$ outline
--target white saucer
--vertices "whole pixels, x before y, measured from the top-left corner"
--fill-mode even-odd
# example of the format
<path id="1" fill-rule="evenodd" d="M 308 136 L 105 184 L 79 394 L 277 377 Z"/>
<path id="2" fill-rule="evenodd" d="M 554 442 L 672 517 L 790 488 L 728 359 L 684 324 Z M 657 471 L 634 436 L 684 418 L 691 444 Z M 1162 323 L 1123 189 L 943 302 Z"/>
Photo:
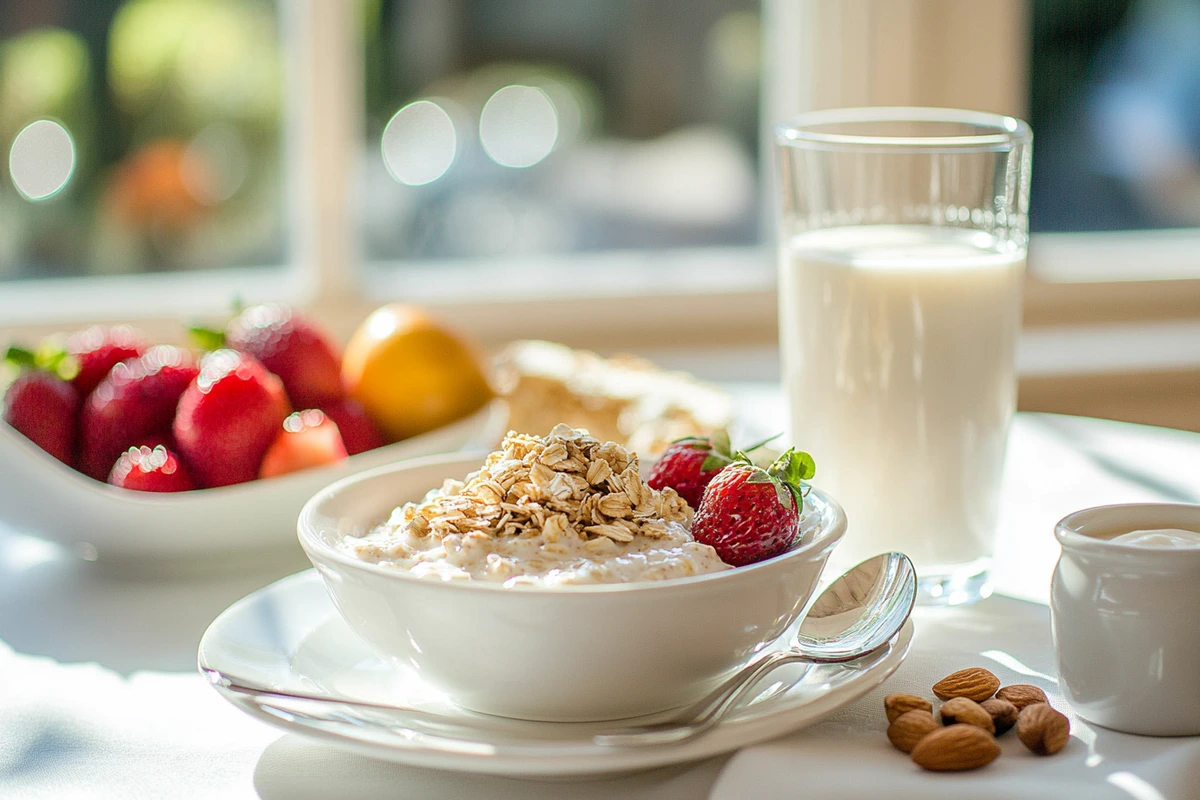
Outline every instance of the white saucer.
<path id="1" fill-rule="evenodd" d="M 912 639 L 911 619 L 887 649 L 856 664 L 782 667 L 765 679 L 757 696 L 703 737 L 682 744 L 616 749 L 594 745 L 590 737 L 622 723 L 553 723 L 521 721 L 477 714 L 460 709 L 410 672 L 392 666 L 375 655 L 343 622 L 328 597 L 315 570 L 309 570 L 276 582 L 236 602 L 210 625 L 199 645 L 198 663 L 202 672 L 217 671 L 242 683 L 275 690 L 414 707 L 416 714 L 309 701 L 255 699 L 214 683 L 219 692 L 242 710 L 275 726 L 353 752 L 415 766 L 520 777 L 582 775 L 636 770 L 701 759 L 773 738 L 814 723 L 878 686 L 900 666 Z"/>

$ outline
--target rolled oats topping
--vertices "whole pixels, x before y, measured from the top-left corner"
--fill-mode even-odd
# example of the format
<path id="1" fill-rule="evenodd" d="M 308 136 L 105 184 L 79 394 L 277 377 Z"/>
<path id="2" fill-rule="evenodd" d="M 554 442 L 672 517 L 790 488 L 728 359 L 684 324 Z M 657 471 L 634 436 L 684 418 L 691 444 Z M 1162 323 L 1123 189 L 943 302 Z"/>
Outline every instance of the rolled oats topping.
<path id="1" fill-rule="evenodd" d="M 394 511 L 388 521 L 361 537 L 346 537 L 340 549 L 361 560 L 397 567 L 423 577 L 551 586 L 582 583 L 608 583 L 667 579 L 728 569 L 710 546 L 695 542 L 690 533 L 692 510 L 673 490 L 649 488 L 640 475 L 638 457 L 617 443 L 601 442 L 584 431 L 558 424 L 546 437 L 510 432 L 497 451 L 488 455 L 482 467 L 462 481 L 449 479 L 418 503 L 407 503 Z"/>

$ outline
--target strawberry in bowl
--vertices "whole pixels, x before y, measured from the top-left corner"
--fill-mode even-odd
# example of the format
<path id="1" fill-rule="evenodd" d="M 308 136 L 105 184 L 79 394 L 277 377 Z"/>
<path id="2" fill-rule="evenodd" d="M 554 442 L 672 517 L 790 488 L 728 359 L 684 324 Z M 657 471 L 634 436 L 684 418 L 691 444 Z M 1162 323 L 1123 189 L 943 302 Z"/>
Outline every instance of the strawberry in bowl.
<path id="1" fill-rule="evenodd" d="M 105 481 L 119 457 L 130 447 L 143 444 L 147 439 L 165 437 L 170 433 L 179 398 L 200 372 L 190 351 L 169 345 L 159 345 L 150 348 L 141 355 L 116 364 L 88 396 L 82 410 L 80 470 L 97 480 Z"/>
<path id="2" fill-rule="evenodd" d="M 301 504 L 323 486 L 352 473 L 400 460 L 494 444 L 505 430 L 506 408 L 499 400 L 435 429 L 397 442 L 382 435 L 377 420 L 344 391 L 340 347 L 311 318 L 281 305 L 253 306 L 191 346 L 159 343 L 128 326 L 93 326 L 29 342 L 29 349 L 11 348 L 14 359 L 0 370 L 0 392 L 3 396 L 0 454 L 5 479 L 0 482 L 0 525 L 64 545 L 91 560 L 153 562 L 279 549 L 295 545 L 290 535 Z M 406 390 L 404 363 L 397 366 L 397 392 Z M 300 415 L 285 425 L 294 409 Z"/>
<path id="3" fill-rule="evenodd" d="M 707 484 L 693 522 L 692 533 L 696 540 L 712 546 L 724 562 L 733 566 L 744 566 L 768 559 L 787 551 L 798 537 L 805 496 L 810 488 L 803 482 L 815 476 L 815 464 L 810 454 L 789 449 L 767 468 L 757 466 L 742 454 L 729 466 L 723 469 Z"/>
<path id="4" fill-rule="evenodd" d="M 145 446 L 131 448 L 118 459 L 108 478 L 108 484 L 121 488 L 146 492 L 177 492 L 195 489 L 196 485 L 176 454 L 161 444 L 152 448 Z"/>
<path id="5" fill-rule="evenodd" d="M 66 465 L 73 465 L 77 434 L 77 423 L 80 404 L 79 393 L 70 382 L 54 372 L 37 366 L 33 354 L 18 348 L 10 348 L 6 356 L 6 361 L 20 371 L 18 377 L 8 386 L 3 399 L 3 420 L 43 450 Z"/>
<path id="6" fill-rule="evenodd" d="M 232 350 L 222 349 L 208 354 L 201 363 L 200 372 L 180 397 L 174 420 L 173 433 L 184 458 L 205 487 L 220 487 L 252 480 L 257 477 L 265 455 L 291 409 L 281 381 L 252 356 Z"/>
<path id="7" fill-rule="evenodd" d="M 705 488 L 724 468 L 734 463 L 737 457 L 731 447 L 730 437 L 726 431 L 720 430 L 709 436 L 690 436 L 674 441 L 660 456 L 647 477 L 648 485 L 657 490 L 667 487 L 673 488 L 694 509 L 699 507 Z M 778 434 L 737 453 L 752 453 L 777 438 Z"/>
<path id="8" fill-rule="evenodd" d="M 82 398 L 86 398 L 109 373 L 114 366 L 129 359 L 140 357 L 149 346 L 141 333 L 126 324 L 109 328 L 93 326 L 74 334 L 67 339 L 64 352 L 74 360 L 77 371 L 71 381 Z"/>
<path id="9" fill-rule="evenodd" d="M 341 354 L 331 338 L 312 319 L 295 312 L 286 305 L 271 303 L 246 308 L 229 322 L 225 329 L 224 346 L 251 355 L 281 380 L 291 402 L 297 409 L 322 408 L 324 404 L 338 401 L 345 396 L 341 373 Z"/>

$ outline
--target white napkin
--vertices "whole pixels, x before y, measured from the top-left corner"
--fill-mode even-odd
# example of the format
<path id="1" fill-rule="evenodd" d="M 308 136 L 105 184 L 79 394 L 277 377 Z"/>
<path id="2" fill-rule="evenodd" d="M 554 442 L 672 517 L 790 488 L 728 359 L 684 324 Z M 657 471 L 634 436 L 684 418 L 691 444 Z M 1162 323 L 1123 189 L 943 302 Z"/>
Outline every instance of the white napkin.
<path id="1" fill-rule="evenodd" d="M 1031 800 L 1072 798 L 1138 800 L 1193 800 L 1200 796 L 1200 737 L 1166 739 L 1119 734 L 1078 720 L 1057 689 L 1047 607 L 996 596 L 967 609 L 919 609 L 916 615 L 916 636 L 908 658 L 893 677 L 876 690 L 817 725 L 780 740 L 742 750 L 727 764 L 710 796 L 711 800 L 770 800 L 774 798 L 877 798 L 927 800 Z M 1053 706 L 1071 718 L 1072 737 L 1066 748 L 1051 757 L 1033 756 L 1011 731 L 1000 738 L 1003 754 L 985 769 L 961 773 L 931 773 L 920 769 L 887 742 L 883 698 L 886 694 L 906 692 L 935 700 L 930 687 L 951 671 L 977 665 L 995 672 L 1004 683 L 1031 683 L 1045 690 Z"/>

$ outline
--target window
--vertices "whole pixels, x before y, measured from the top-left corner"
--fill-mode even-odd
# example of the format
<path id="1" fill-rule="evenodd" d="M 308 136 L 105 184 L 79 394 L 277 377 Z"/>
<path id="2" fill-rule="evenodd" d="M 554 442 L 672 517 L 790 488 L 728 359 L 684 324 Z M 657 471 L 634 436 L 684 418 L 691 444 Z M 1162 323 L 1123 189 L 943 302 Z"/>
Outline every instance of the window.
<path id="1" fill-rule="evenodd" d="M 275 5 L 267 0 L 74 0 L 67 2 L 0 1 L 0 142 L 5 158 L 0 182 L 0 281 L 281 264 L 286 259 L 281 133 L 282 61 Z"/>
<path id="2" fill-rule="evenodd" d="M 1037 136 L 1031 222 L 1040 231 L 1103 231 L 1200 226 L 1200 5 L 1182 0 L 1035 0 L 1032 9 L 1032 48 L 1029 117 Z"/>
<path id="3" fill-rule="evenodd" d="M 656 335 L 661 342 L 730 341 L 768 343 L 775 339 L 771 225 L 774 190 L 767 124 L 807 109 L 844 105 L 934 105 L 982 108 L 1028 116 L 1035 126 L 1035 210 L 1027 320 L 1054 323 L 1195 316 L 1200 260 L 1186 173 L 1168 200 L 1139 198 L 1129 169 L 1157 164 L 1143 148 L 1125 148 L 1125 169 L 1086 143 L 1115 128 L 1092 112 L 1072 114 L 1089 96 L 1139 97 L 1129 78 L 1194 78 L 1194 12 L 1184 0 L 837 0 L 700 0 L 683 12 L 670 0 L 601 2 L 535 0 L 58 0 L 49 4 L 0 0 L 0 146 L 7 157 L 0 165 L 0 325 L 223 313 L 233 296 L 309 303 L 343 332 L 385 298 L 437 304 L 485 339 L 547 334 L 577 344 L 615 349 Z M 1077 212 L 1094 193 L 1090 182 L 1109 182 L 1142 205 L 1103 224 Z M 59 168 L 58 176 L 22 172 L 27 154 Z M 1176 43 L 1142 59 L 1147 30 Z M 1064 217 L 1050 206 L 1080 200 Z"/>
<path id="4" fill-rule="evenodd" d="M 760 27 L 756 0 L 707 0 L 683 10 L 670 0 L 606 3 L 535 0 L 385 0 L 365 3 L 365 148 L 359 175 L 359 225 L 366 259 L 399 265 L 397 259 L 459 259 L 673 247 L 757 244 L 761 239 L 757 154 Z"/>

